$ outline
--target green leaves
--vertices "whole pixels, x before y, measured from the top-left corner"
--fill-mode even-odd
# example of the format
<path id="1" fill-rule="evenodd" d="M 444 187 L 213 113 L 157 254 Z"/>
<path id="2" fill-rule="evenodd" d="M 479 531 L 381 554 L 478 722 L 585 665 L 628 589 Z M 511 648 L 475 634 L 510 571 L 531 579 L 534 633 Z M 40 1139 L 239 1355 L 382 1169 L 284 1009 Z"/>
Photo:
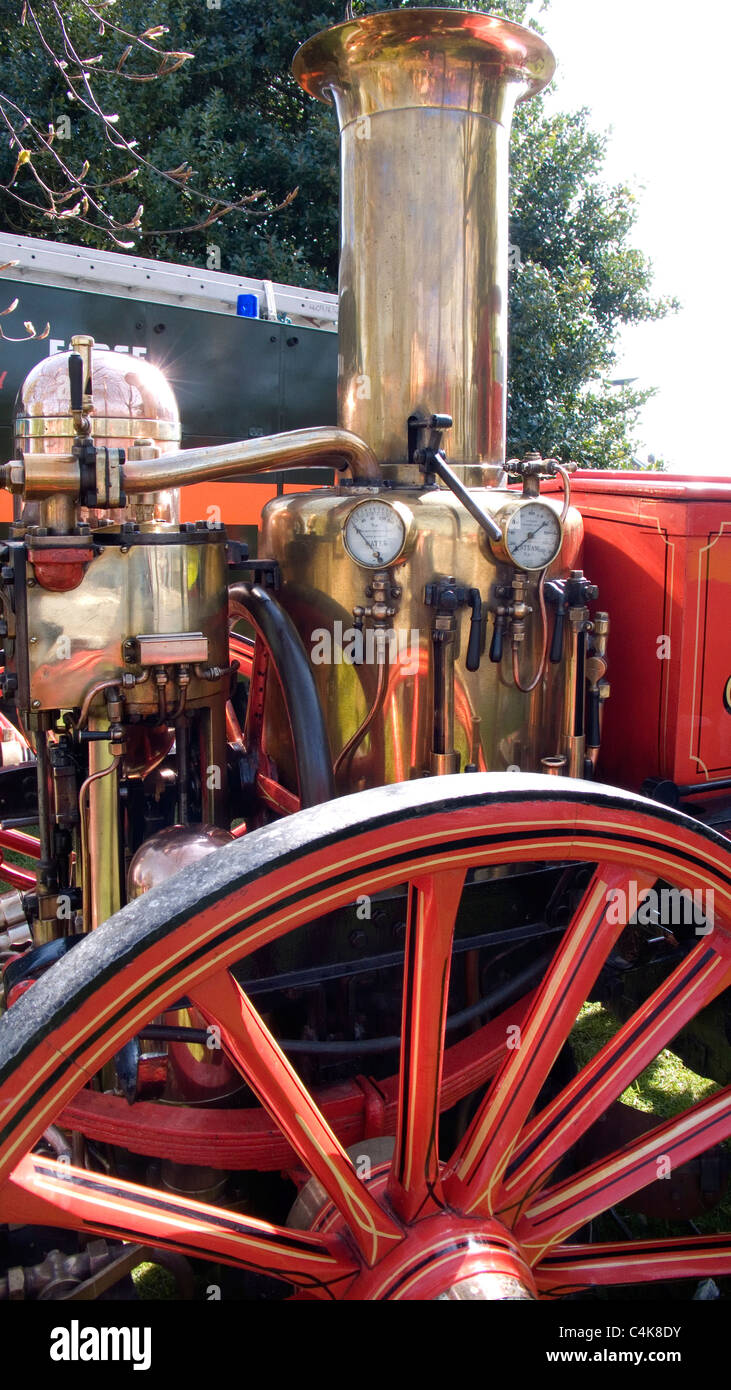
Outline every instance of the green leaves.
<path id="1" fill-rule="evenodd" d="M 0 0 L 0 18 L 13 34 L 13 62 L 6 75 L 10 96 L 43 127 L 68 112 L 74 137 L 63 147 L 74 170 L 90 164 L 100 197 L 119 222 L 133 228 L 140 253 L 205 266 L 213 242 L 223 271 L 330 289 L 337 284 L 339 163 L 336 123 L 332 111 L 305 96 L 289 74 L 293 52 L 307 36 L 344 18 L 346 0 L 222 0 L 221 10 L 208 10 L 200 0 L 116 0 L 114 22 L 154 43 L 162 35 L 183 65 L 157 81 L 127 81 L 132 60 L 122 41 L 110 47 L 110 30 L 104 40 L 104 72 L 93 73 L 101 109 L 120 113 L 115 129 L 137 139 L 139 153 L 169 175 L 166 181 L 144 171 L 136 178 L 99 123 L 65 98 L 61 79 L 39 52 L 32 25 L 19 26 L 20 6 Z M 629 462 L 638 413 L 649 392 L 611 389 L 599 383 L 611 373 L 620 326 L 661 317 L 677 306 L 653 295 L 650 263 L 631 241 L 638 207 L 631 189 L 603 181 L 606 135 L 592 129 L 590 112 L 548 113 L 540 97 L 517 107 L 511 151 L 510 241 L 519 251 L 519 266 L 510 273 L 509 456 L 533 447 L 598 468 Z M 5 225 L 22 232 L 103 246 L 105 238 L 72 218 L 51 225 L 0 195 Z M 521 23 L 526 16 L 526 0 L 496 0 L 490 4 L 468 3 Z M 0 149 L 0 183 L 10 180 L 18 149 Z M 390 7 L 389 0 L 353 0 L 356 15 Z M 90 25 L 84 52 L 95 54 L 100 48 L 96 27 Z M 220 206 L 251 196 L 243 211 L 219 214 Z M 190 180 L 210 196 L 208 208 L 191 198 Z M 201 230 L 184 234 L 172 230 L 198 220 Z M 21 164 L 14 176 L 28 177 Z"/>

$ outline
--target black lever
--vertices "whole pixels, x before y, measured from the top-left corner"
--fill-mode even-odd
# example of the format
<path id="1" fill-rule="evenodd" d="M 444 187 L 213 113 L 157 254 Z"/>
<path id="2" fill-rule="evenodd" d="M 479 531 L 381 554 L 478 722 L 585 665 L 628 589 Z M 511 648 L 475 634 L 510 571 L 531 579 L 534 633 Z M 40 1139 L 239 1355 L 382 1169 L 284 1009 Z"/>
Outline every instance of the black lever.
<path id="1" fill-rule="evenodd" d="M 480 593 L 477 588 L 470 588 L 467 593 L 467 602 L 471 610 L 471 618 L 466 660 L 466 668 L 470 671 L 477 671 L 480 665 L 482 641 L 482 602 Z"/>
<path id="2" fill-rule="evenodd" d="M 81 414 L 83 409 L 83 390 L 84 384 L 83 380 L 84 364 L 81 355 L 76 353 L 71 353 L 68 360 L 68 366 L 71 412 Z"/>
<path id="3" fill-rule="evenodd" d="M 568 608 L 568 597 L 564 582 L 559 580 L 548 581 L 545 587 L 545 596 L 548 601 L 555 606 L 556 612 L 549 657 L 550 662 L 554 664 L 560 663 L 563 655 L 565 618 Z"/>
<path id="4" fill-rule="evenodd" d="M 601 743 L 600 724 L 600 693 L 598 688 L 588 690 L 587 713 L 586 747 L 594 749 L 599 748 Z"/>
<path id="5" fill-rule="evenodd" d="M 496 613 L 494 619 L 493 634 L 490 647 L 489 656 L 492 663 L 501 663 L 503 652 L 503 637 L 505 626 L 505 615 L 500 613 Z"/>

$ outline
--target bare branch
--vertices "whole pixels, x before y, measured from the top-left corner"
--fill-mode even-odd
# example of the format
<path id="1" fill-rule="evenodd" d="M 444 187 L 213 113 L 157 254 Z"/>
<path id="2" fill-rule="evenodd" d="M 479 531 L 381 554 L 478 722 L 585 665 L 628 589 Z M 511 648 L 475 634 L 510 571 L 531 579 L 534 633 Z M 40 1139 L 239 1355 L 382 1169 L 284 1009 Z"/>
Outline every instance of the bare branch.
<path id="1" fill-rule="evenodd" d="M 80 16 L 96 25 L 100 34 L 125 45 L 114 67 L 105 67 L 103 53 L 83 56 L 57 0 L 24 0 L 18 22 L 34 29 L 40 48 L 63 81 L 67 96 L 101 125 L 106 142 L 131 164 L 129 170 L 103 181 L 89 181 L 90 161 L 85 158 L 77 171 L 60 153 L 53 124 L 44 133 L 30 115 L 0 91 L 0 113 L 17 154 L 14 172 L 1 188 L 22 207 L 36 215 L 58 221 L 74 221 L 102 233 L 125 250 L 135 243 L 120 239 L 118 233 L 134 231 L 139 235 L 163 235 L 205 230 L 228 214 L 245 212 L 248 216 L 266 217 L 287 207 L 297 195 L 296 188 L 279 203 L 253 207 L 267 197 L 262 188 L 234 200 L 205 190 L 194 183 L 195 173 L 187 161 L 172 169 L 161 169 L 139 151 L 138 142 L 123 135 L 117 114 L 104 110 L 92 86 L 92 79 L 100 75 L 135 82 L 155 81 L 177 71 L 194 55 L 187 51 L 158 46 L 168 31 L 164 25 L 152 25 L 138 35 L 111 20 L 107 11 L 114 0 L 76 0 L 74 21 Z M 142 203 L 128 221 L 114 216 L 105 205 L 104 193 L 131 184 L 141 172 L 167 182 L 207 208 L 204 215 L 185 226 L 151 232 L 141 227 Z M 20 178 L 30 179 L 39 196 L 35 199 L 17 186 Z M 141 57 L 147 65 L 135 70 L 132 57 Z"/>

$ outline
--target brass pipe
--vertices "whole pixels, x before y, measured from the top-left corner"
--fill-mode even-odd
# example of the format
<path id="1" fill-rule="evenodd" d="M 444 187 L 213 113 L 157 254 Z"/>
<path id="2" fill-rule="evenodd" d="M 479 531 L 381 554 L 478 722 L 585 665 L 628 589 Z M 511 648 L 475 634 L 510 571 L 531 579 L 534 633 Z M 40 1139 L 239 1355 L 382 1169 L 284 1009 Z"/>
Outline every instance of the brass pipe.
<path id="1" fill-rule="evenodd" d="M 92 884 L 91 851 L 92 836 L 100 846 L 104 840 L 104 825 L 92 827 L 90 823 L 93 818 L 104 821 L 106 806 L 86 806 L 87 793 L 94 784 L 118 770 L 122 755 L 118 753 L 113 755 L 108 765 L 91 772 L 82 784 L 79 793 L 79 802 L 81 841 L 81 862 L 83 917 L 83 931 L 88 932 L 91 927 L 96 927 L 121 906 L 121 900 L 115 901 L 108 912 L 101 906 L 97 889 L 101 881 L 107 881 L 112 899 L 120 898 L 118 862 L 105 862 L 103 856 L 97 856 L 99 869 Z M 90 744 L 90 764 L 100 745 Z M 116 776 L 113 780 L 112 792 L 116 802 L 117 781 Z M 112 835 L 111 849 L 116 846 L 116 835 Z"/>
<path id="2" fill-rule="evenodd" d="M 365 442 L 347 430 L 322 427 L 313 427 L 264 437 L 167 454 L 157 459 L 129 460 L 122 467 L 124 493 L 138 493 L 191 484 L 241 478 L 249 474 L 287 468 L 317 466 L 349 469 L 354 478 L 375 483 L 382 481 L 381 471 L 375 455 Z"/>

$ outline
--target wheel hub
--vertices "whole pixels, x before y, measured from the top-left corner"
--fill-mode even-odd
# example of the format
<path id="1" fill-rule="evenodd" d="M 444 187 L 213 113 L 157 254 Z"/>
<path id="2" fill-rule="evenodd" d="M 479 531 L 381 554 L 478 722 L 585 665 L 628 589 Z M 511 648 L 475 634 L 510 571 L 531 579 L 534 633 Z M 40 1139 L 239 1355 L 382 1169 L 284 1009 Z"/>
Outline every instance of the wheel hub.
<path id="1" fill-rule="evenodd" d="M 481 1222 L 458 1217 L 449 1212 L 441 1212 L 410 1224 L 403 1242 L 373 1268 L 364 1271 L 350 1286 L 344 1296 L 348 1301 L 397 1300 L 532 1300 L 537 1298 L 535 1281 L 511 1233 L 495 1219 Z"/>
<path id="2" fill-rule="evenodd" d="M 477 1301 L 532 1300 L 538 1298 L 534 1277 L 512 1232 L 496 1219 L 465 1218 L 445 1209 L 420 1217 L 406 1225 L 404 1239 L 373 1267 L 364 1269 L 340 1296 L 347 1300 L 444 1300 Z M 311 1178 L 300 1192 L 290 1214 L 287 1225 L 330 1235 L 342 1233 L 346 1229 L 344 1220 L 317 1180 Z M 379 1203 L 383 1202 L 395 1143 L 393 1137 L 383 1137 L 354 1145 L 347 1151 L 362 1179 Z"/>

